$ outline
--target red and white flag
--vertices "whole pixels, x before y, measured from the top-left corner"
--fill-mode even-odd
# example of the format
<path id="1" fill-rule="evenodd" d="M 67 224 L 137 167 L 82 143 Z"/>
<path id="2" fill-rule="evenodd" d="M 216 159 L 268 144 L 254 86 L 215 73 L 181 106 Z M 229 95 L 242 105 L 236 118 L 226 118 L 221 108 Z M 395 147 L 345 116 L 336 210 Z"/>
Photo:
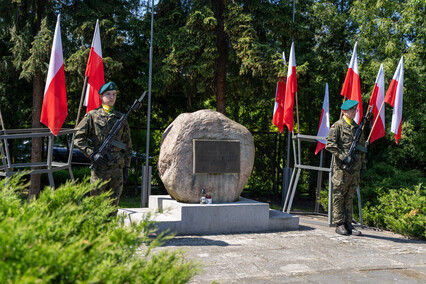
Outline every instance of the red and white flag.
<path id="1" fill-rule="evenodd" d="M 88 61 L 85 76 L 89 77 L 88 78 L 88 82 L 86 90 L 86 94 L 84 102 L 84 105 L 87 106 L 86 113 L 94 109 L 97 109 L 101 104 L 101 100 L 98 92 L 99 92 L 101 86 L 105 84 L 102 54 L 100 34 L 99 27 L 99 20 L 97 20 Z"/>
<path id="2" fill-rule="evenodd" d="M 402 112 L 403 100 L 403 80 L 404 76 L 403 63 L 403 57 L 401 57 L 399 63 L 386 94 L 384 101 L 389 104 L 393 107 L 393 111 L 391 127 L 391 132 L 395 134 L 395 139 L 397 145 L 401 136 Z"/>
<path id="3" fill-rule="evenodd" d="M 384 136 L 385 134 L 385 108 L 383 107 L 384 97 L 384 73 L 383 64 L 381 64 L 375 83 L 371 98 L 370 99 L 369 106 L 372 106 L 373 119 L 374 123 L 373 125 L 374 127 L 371 131 L 370 143 Z M 380 109 L 380 114 L 378 113 Z"/>
<path id="4" fill-rule="evenodd" d="M 294 46 L 294 41 L 291 47 L 289 59 L 288 72 L 287 78 L 285 98 L 284 111 L 284 123 L 288 128 L 290 132 L 293 132 L 293 116 L 294 96 L 297 91 L 297 83 L 296 68 L 296 64 Z"/>
<path id="5" fill-rule="evenodd" d="M 278 81 L 276 90 L 275 101 L 272 123 L 278 127 L 280 133 L 282 133 L 284 129 L 283 114 L 284 116 L 284 102 L 285 98 L 286 82 L 284 77 Z"/>
<path id="6" fill-rule="evenodd" d="M 323 137 L 327 137 L 328 134 L 330 129 L 329 110 L 329 96 L 328 83 L 326 83 L 324 99 L 322 109 L 321 116 L 319 124 L 317 136 Z M 325 148 L 326 141 L 325 139 L 323 140 L 318 140 L 316 149 L 315 154 L 315 155 L 319 152 L 324 148 Z"/>
<path id="7" fill-rule="evenodd" d="M 60 15 L 58 15 L 54 36 L 48 72 L 43 100 L 40 122 L 47 126 L 55 136 L 58 134 L 65 120 L 68 113 L 65 81 L 64 64 L 62 46 L 60 27 Z"/>
<path id="8" fill-rule="evenodd" d="M 354 119 L 356 123 L 359 123 L 363 115 L 362 104 L 361 92 L 360 87 L 360 81 L 358 67 L 357 55 L 356 51 L 357 43 L 355 43 L 352 56 L 350 63 L 342 89 L 341 94 L 343 96 L 350 100 L 354 100 L 358 101 L 357 109 L 358 111 Z"/>

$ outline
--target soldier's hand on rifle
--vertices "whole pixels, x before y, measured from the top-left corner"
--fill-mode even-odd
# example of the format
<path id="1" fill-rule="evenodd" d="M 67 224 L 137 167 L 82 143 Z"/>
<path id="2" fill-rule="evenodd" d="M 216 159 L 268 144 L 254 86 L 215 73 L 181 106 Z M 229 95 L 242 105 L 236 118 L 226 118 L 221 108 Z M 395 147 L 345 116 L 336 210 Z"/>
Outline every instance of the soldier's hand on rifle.
<path id="1" fill-rule="evenodd" d="M 350 167 L 354 164 L 355 160 L 350 156 L 346 156 L 342 162 L 345 165 Z"/>
<path id="2" fill-rule="evenodd" d="M 93 163 L 94 164 L 98 166 L 106 166 L 108 162 L 104 156 L 102 154 L 98 153 L 93 153 L 90 158 Z"/>
<path id="3" fill-rule="evenodd" d="M 123 184 L 126 184 L 128 179 L 129 168 L 128 167 L 124 167 L 123 170 Z"/>

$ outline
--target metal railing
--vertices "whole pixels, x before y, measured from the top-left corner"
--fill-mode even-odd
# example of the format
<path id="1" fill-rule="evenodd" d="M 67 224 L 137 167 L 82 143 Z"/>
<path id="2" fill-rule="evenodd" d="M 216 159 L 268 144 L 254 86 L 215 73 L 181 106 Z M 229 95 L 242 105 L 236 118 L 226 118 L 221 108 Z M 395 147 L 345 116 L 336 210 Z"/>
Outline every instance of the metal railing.
<path id="1" fill-rule="evenodd" d="M 5 177 L 10 177 L 23 170 L 28 170 L 28 174 L 47 174 L 48 176 L 50 186 L 54 188 L 55 186 L 53 176 L 53 172 L 68 169 L 71 179 L 74 180 L 74 178 L 71 167 L 72 156 L 74 144 L 70 142 L 68 158 L 66 162 L 53 161 L 53 149 L 55 136 L 50 131 L 48 128 L 31 128 L 29 129 L 4 129 L 0 131 L 0 152 L 2 163 L 0 166 L 0 176 Z M 15 139 L 29 139 L 37 137 L 43 138 L 44 137 L 48 138 L 47 153 L 47 157 L 44 161 L 33 163 L 15 163 L 12 161 L 12 157 L 9 146 L 9 141 Z M 61 129 L 57 136 L 68 135 L 72 135 L 72 140 L 73 142 L 76 129 Z"/>
<path id="2" fill-rule="evenodd" d="M 327 138 L 325 137 L 298 134 L 292 136 L 293 144 L 294 166 L 294 170 L 290 182 L 289 187 L 284 204 L 283 208 L 283 212 L 291 213 L 291 210 L 293 201 L 302 169 L 309 170 L 313 170 L 318 171 L 318 176 L 316 198 L 316 203 L 315 210 L 314 214 L 319 214 L 319 204 L 320 194 L 322 179 L 322 172 L 328 172 L 329 176 L 328 185 L 328 223 L 331 227 L 332 223 L 332 204 L 333 196 L 332 173 L 332 165 L 334 157 L 332 157 L 331 162 L 329 167 L 323 167 L 322 161 L 323 149 L 321 152 L 320 165 L 318 166 L 303 165 L 301 151 L 302 147 L 301 145 L 301 141 L 315 143 L 319 140 L 324 140 Z M 361 199 L 359 186 L 358 185 L 357 192 L 359 210 L 360 224 L 363 225 Z M 296 140 L 297 142 L 297 148 L 296 145 Z"/>

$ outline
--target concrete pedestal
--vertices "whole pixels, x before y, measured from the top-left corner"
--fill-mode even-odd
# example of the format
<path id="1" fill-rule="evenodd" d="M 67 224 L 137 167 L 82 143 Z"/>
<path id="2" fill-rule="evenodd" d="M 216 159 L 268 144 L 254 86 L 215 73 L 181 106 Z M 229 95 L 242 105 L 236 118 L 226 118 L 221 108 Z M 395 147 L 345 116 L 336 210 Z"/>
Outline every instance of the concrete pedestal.
<path id="1" fill-rule="evenodd" d="M 137 222 L 142 220 L 147 214 L 151 214 L 151 219 L 156 222 L 160 231 L 170 230 L 178 235 L 201 234 L 213 234 L 272 231 L 289 230 L 294 230 L 299 228 L 299 218 L 283 212 L 276 210 L 269 209 L 269 204 L 243 198 L 236 202 L 226 203 L 202 204 L 193 204 L 177 202 L 168 195 L 151 195 L 149 201 L 149 208 L 141 208 L 119 209 L 119 214 L 123 214 L 127 216 L 125 222 Z"/>

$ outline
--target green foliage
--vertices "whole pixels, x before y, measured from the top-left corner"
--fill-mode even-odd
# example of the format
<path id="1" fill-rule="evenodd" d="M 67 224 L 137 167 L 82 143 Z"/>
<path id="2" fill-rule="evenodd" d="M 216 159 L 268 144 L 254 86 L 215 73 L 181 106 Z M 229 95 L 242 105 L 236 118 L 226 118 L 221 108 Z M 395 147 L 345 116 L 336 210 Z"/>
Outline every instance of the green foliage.
<path id="1" fill-rule="evenodd" d="M 390 189 L 412 188 L 420 183 L 425 183 L 426 179 L 423 173 L 417 170 L 402 170 L 383 162 L 373 163 L 371 167 L 366 172 L 362 180 L 360 185 L 363 203 L 375 206 L 379 203 L 378 197 L 384 194 L 387 194 Z"/>
<path id="2" fill-rule="evenodd" d="M 417 185 L 407 188 L 391 189 L 387 192 L 381 191 L 378 196 L 378 203 L 372 207 L 368 202 L 363 211 L 364 221 L 371 225 L 390 230 L 397 233 L 426 240 L 426 187 L 421 183 Z"/>
<path id="3" fill-rule="evenodd" d="M 31 81 L 32 77 L 37 73 L 47 74 L 48 65 L 44 62 L 48 62 L 50 54 L 53 37 L 52 32 L 48 29 L 47 24 L 47 20 L 48 19 L 44 18 L 41 23 L 40 30 L 34 38 L 34 41 L 31 43 L 30 56 L 27 60 L 23 62 L 22 67 L 23 70 L 19 78 L 24 78 L 28 81 Z"/>
<path id="4" fill-rule="evenodd" d="M 398 146 L 394 141 L 394 135 L 389 132 L 392 108 L 385 104 L 386 118 L 386 136 L 369 145 L 369 169 L 362 185 L 364 198 L 377 205 L 377 190 L 388 187 L 390 181 L 380 185 L 375 182 L 381 179 L 405 180 L 402 173 L 425 173 L 425 116 L 424 91 L 426 87 L 425 2 L 417 0 L 353 0 L 349 1 L 301 0 L 296 3 L 295 20 L 292 24 L 292 1 L 227 1 L 219 16 L 212 1 L 174 1 L 166 0 L 155 3 L 152 79 L 151 129 L 155 129 L 150 146 L 153 183 L 162 185 L 156 168 L 161 132 L 181 113 L 207 108 L 216 109 L 217 86 L 214 82 L 218 56 L 216 27 L 223 22 L 227 46 L 226 71 L 226 115 L 248 128 L 254 135 L 256 151 L 254 169 L 246 188 L 257 195 L 279 195 L 282 171 L 285 162 L 286 146 L 278 144 L 269 131 L 277 132 L 271 121 L 277 79 L 286 75 L 287 69 L 280 56 L 284 50 L 288 60 L 291 43 L 295 42 L 298 87 L 297 100 L 301 134 L 315 135 L 321 110 L 325 84 L 329 83 L 331 123 L 340 116 L 341 90 L 354 44 L 358 42 L 357 51 L 364 109 L 370 97 L 379 66 L 383 62 L 387 88 L 401 56 L 404 56 L 404 91 L 402 135 Z M 61 24 L 66 76 L 68 107 L 67 123 L 73 124 L 77 113 L 88 55 L 96 19 L 100 20 L 100 31 L 106 80 L 115 80 L 119 89 L 118 110 L 124 111 L 148 86 L 151 15 L 148 1 L 128 0 L 110 0 L 101 2 L 93 1 L 3 1 L 0 10 L 0 104 L 6 128 L 18 128 L 31 127 L 33 82 L 18 78 L 34 73 L 30 67 L 38 63 L 47 71 L 47 57 L 50 53 L 48 35 L 53 33 L 57 14 L 61 13 Z M 129 118 L 135 150 L 145 154 L 145 127 L 147 120 L 146 99 L 141 110 Z M 315 191 L 315 174 L 304 172 L 301 176 L 296 198 L 313 198 Z M 303 163 L 311 165 L 317 160 L 310 149 L 303 152 Z M 382 175 L 379 171 L 386 164 L 394 175 Z M 131 178 L 132 183 L 140 177 L 140 163 L 135 166 L 135 179 Z M 412 188 L 412 183 L 389 188 Z M 398 169 L 405 172 L 393 172 Z"/>
<path id="5" fill-rule="evenodd" d="M 0 180 L 0 247 L 0 280 L 9 283 L 74 283 L 78 282 L 89 283 L 187 283 L 197 271 L 197 266 L 191 262 L 184 262 L 180 252 L 161 251 L 157 254 L 152 254 L 152 249 L 160 245 L 171 236 L 160 234 L 154 237 L 153 223 L 147 219 L 140 223 L 123 226 L 123 220 L 109 217 L 115 210 L 106 194 L 94 197 L 86 197 L 93 186 L 86 180 L 79 184 L 69 182 L 55 190 L 48 188 L 44 189 L 38 200 L 23 201 L 18 198 L 16 192 L 24 188 L 18 176 L 11 179 Z"/>

